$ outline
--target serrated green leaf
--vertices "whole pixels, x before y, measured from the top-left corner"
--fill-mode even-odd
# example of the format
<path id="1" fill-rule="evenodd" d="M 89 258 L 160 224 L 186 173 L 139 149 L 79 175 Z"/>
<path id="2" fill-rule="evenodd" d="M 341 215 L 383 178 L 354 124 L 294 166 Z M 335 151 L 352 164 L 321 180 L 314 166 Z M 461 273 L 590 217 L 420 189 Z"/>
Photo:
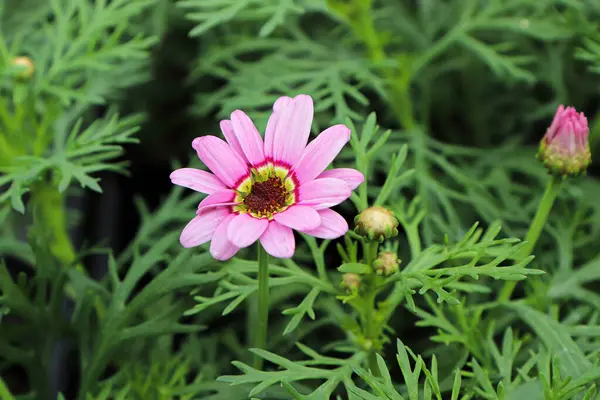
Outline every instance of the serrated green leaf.
<path id="1" fill-rule="evenodd" d="M 371 267 L 368 265 L 360 263 L 345 263 L 338 267 L 338 271 L 344 273 L 367 274 L 371 273 L 372 271 Z"/>

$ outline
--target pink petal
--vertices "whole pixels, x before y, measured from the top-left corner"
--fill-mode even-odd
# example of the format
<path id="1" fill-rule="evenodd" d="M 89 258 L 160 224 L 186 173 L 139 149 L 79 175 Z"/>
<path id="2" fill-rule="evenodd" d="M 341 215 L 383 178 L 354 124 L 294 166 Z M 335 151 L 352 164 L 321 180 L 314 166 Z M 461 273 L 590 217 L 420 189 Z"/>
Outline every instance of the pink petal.
<path id="1" fill-rule="evenodd" d="M 256 166 L 264 162 L 265 157 L 263 150 L 264 144 L 261 136 L 251 119 L 241 110 L 235 110 L 231 115 L 231 122 L 233 126 L 234 132 L 245 157 L 251 165 Z"/>
<path id="2" fill-rule="evenodd" d="M 214 175 L 208 172 L 192 168 L 182 168 L 176 170 L 171 173 L 170 178 L 173 184 L 191 189 L 202 193 L 211 194 L 226 188 L 226 186 Z"/>
<path id="3" fill-rule="evenodd" d="M 278 258 L 289 258 L 293 256 L 295 248 L 295 241 L 292 229 L 282 225 L 275 221 L 271 221 L 266 230 L 260 238 L 260 241 L 265 250 L 272 256 Z"/>
<path id="4" fill-rule="evenodd" d="M 318 179 L 323 178 L 334 178 L 342 180 L 349 186 L 351 190 L 356 189 L 360 184 L 364 182 L 364 176 L 361 172 L 354 169 L 348 168 L 335 168 L 330 170 L 326 170 L 317 177 Z"/>
<path id="5" fill-rule="evenodd" d="M 231 188 L 242 178 L 248 175 L 249 172 L 245 161 L 236 153 L 232 149 L 226 142 L 214 136 L 204 136 L 194 139 L 192 145 L 202 162 L 226 185 Z"/>
<path id="6" fill-rule="evenodd" d="M 294 205 L 282 212 L 274 215 L 274 219 L 281 224 L 290 228 L 302 231 L 316 228 L 322 223 L 318 212 L 314 209 L 308 206 Z"/>
<path id="7" fill-rule="evenodd" d="M 269 122 L 265 135 L 265 148 L 266 156 L 276 161 L 279 161 L 289 165 L 294 165 L 298 160 L 307 143 L 312 122 L 314 110 L 312 97 L 305 95 L 298 95 L 286 104 L 286 100 L 280 100 L 282 104 L 277 109 Z"/>
<path id="8" fill-rule="evenodd" d="M 301 184 L 312 180 L 322 173 L 338 154 L 350 138 L 350 129 L 344 125 L 335 125 L 325 130 L 305 148 L 299 160 L 292 169 L 296 177 Z"/>
<path id="9" fill-rule="evenodd" d="M 236 192 L 230 189 L 226 189 L 221 191 L 211 194 L 201 201 L 198 207 L 197 211 L 198 213 L 208 208 L 213 207 L 228 205 L 232 205 L 237 204 L 233 201 L 235 198 Z"/>
<path id="10" fill-rule="evenodd" d="M 199 214 L 189 222 L 183 230 L 180 236 L 180 241 L 183 246 L 187 248 L 198 246 L 207 242 L 211 239 L 215 231 L 219 225 L 230 213 L 229 209 L 224 207 L 209 209 Z"/>
<path id="11" fill-rule="evenodd" d="M 233 151 L 237 153 L 243 160 L 247 161 L 240 144 L 235 134 L 232 122 L 229 120 L 221 120 L 220 123 L 220 127 L 223 134 L 227 142 L 231 147 Z"/>
<path id="12" fill-rule="evenodd" d="M 223 261 L 228 259 L 232 257 L 236 254 L 240 247 L 235 246 L 228 240 L 227 233 L 228 226 L 232 219 L 236 217 L 236 214 L 230 214 L 221 222 L 214 233 L 210 246 L 210 253 L 215 259 Z"/>
<path id="13" fill-rule="evenodd" d="M 344 218 L 338 213 L 330 209 L 324 209 L 318 211 L 322 221 L 320 226 L 315 229 L 304 231 L 307 234 L 318 238 L 327 239 L 334 239 L 343 236 L 348 230 L 348 224 Z"/>
<path id="14" fill-rule="evenodd" d="M 254 243 L 266 231 L 268 224 L 268 220 L 255 218 L 248 214 L 239 214 L 229 224 L 227 232 L 228 238 L 233 244 L 241 248 L 247 247 Z"/>
<path id="15" fill-rule="evenodd" d="M 273 106 L 273 111 L 271 115 L 268 120 L 265 132 L 265 137 L 264 150 L 266 158 L 272 158 L 273 154 L 273 145 L 274 131 L 278 121 L 281 114 L 281 110 L 291 102 L 292 98 L 286 96 L 278 97 Z"/>
<path id="16" fill-rule="evenodd" d="M 287 96 L 280 96 L 275 102 L 273 106 L 274 113 L 275 112 L 280 111 L 292 101 L 292 98 Z"/>
<path id="17" fill-rule="evenodd" d="M 339 179 L 331 178 L 324 178 L 311 181 L 299 186 L 299 205 L 309 205 L 318 210 L 334 206 L 346 200 L 351 194 L 351 190 L 345 182 Z"/>

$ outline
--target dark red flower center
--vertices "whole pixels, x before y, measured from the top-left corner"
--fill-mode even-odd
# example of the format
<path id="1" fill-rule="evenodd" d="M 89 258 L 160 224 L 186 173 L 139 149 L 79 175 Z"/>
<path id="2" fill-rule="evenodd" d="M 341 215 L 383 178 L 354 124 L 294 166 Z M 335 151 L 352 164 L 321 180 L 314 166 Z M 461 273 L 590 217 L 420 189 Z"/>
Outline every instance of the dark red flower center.
<path id="1" fill-rule="evenodd" d="M 250 213 L 258 215 L 264 215 L 280 211 L 282 209 L 287 206 L 286 202 L 288 194 L 287 191 L 280 178 L 276 177 L 269 177 L 266 181 L 260 182 L 255 182 L 252 187 L 251 192 L 244 198 L 244 203 Z"/>

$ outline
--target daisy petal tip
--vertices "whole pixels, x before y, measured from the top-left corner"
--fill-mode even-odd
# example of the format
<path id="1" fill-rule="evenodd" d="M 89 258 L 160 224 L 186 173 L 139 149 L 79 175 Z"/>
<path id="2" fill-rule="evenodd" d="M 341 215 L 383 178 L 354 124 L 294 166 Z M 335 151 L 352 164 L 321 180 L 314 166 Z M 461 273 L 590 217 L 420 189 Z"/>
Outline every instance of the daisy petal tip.
<path id="1" fill-rule="evenodd" d="M 219 122 L 219 125 L 222 131 L 227 131 L 231 129 L 232 129 L 231 124 L 231 120 L 227 119 L 224 119 Z"/>
<path id="2" fill-rule="evenodd" d="M 235 109 L 230 115 L 230 120 L 233 120 L 237 118 L 244 118 L 248 117 L 246 113 L 243 111 L 239 109 Z"/>
<path id="3" fill-rule="evenodd" d="M 297 107 L 301 108 L 305 110 L 306 114 L 313 115 L 314 113 L 314 103 L 313 99 L 310 95 L 306 94 L 299 94 L 293 98 L 291 104 L 292 104 Z"/>
<path id="4" fill-rule="evenodd" d="M 277 112 L 279 111 L 288 104 L 292 101 L 292 98 L 288 96 L 280 96 L 274 103 L 273 107 L 273 111 Z"/>
<path id="5" fill-rule="evenodd" d="M 202 137 L 198 137 L 194 139 L 193 138 L 192 144 L 192 148 L 196 150 L 199 148 L 202 142 Z"/>
<path id="6" fill-rule="evenodd" d="M 343 124 L 338 124 L 333 126 L 329 129 L 334 129 L 348 141 L 350 140 L 351 133 L 351 129 L 347 126 Z"/>
<path id="7" fill-rule="evenodd" d="M 189 240 L 188 238 L 184 238 L 183 235 L 180 235 L 180 239 L 179 240 L 182 247 L 186 248 L 186 249 L 195 247 Z"/>
<path id="8" fill-rule="evenodd" d="M 243 248 L 248 247 L 261 237 L 267 228 L 269 224 L 266 219 L 258 219 L 246 214 L 239 214 L 231 221 L 227 229 L 227 238 L 232 244 L 239 248 Z"/>
<path id="9" fill-rule="evenodd" d="M 277 256 L 275 257 L 282 259 L 288 259 L 293 257 L 294 253 L 294 249 L 292 249 L 285 253 L 281 253 Z"/>
<path id="10" fill-rule="evenodd" d="M 306 234 L 319 238 L 332 240 L 343 236 L 348 232 L 349 228 L 347 221 L 338 213 L 330 209 L 318 210 L 322 220 L 322 224 L 317 228 L 309 231 L 305 231 Z"/>
<path id="11" fill-rule="evenodd" d="M 354 181 L 350 182 L 346 181 L 349 186 L 351 190 L 354 190 L 355 189 L 363 183 L 364 183 L 365 179 L 363 173 L 359 171 L 356 171 L 354 178 Z"/>
<path id="12" fill-rule="evenodd" d="M 212 248 L 210 252 L 213 258 L 218 261 L 226 261 L 232 258 L 234 254 L 220 253 L 214 252 L 213 253 Z"/>
<path id="13" fill-rule="evenodd" d="M 295 251 L 295 238 L 292 229 L 281 224 L 275 221 L 269 223 L 268 228 L 260 238 L 260 241 L 266 252 L 272 256 L 278 258 L 291 258 Z"/>
<path id="14" fill-rule="evenodd" d="M 303 102 L 307 104 L 309 103 L 314 104 L 313 97 L 307 94 L 299 94 L 293 98 L 296 99 L 294 100 Z"/>

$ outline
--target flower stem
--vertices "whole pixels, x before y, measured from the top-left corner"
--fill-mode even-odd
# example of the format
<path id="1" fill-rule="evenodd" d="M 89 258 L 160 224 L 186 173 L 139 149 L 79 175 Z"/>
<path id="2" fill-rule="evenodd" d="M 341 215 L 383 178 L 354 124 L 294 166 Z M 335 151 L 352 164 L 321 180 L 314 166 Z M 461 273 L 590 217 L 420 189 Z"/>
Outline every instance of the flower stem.
<path id="1" fill-rule="evenodd" d="M 526 244 L 522 247 L 520 252 L 516 256 L 519 261 L 529 256 L 534 248 L 537 241 L 544 227 L 557 196 L 561 189 L 563 181 L 561 177 L 553 176 L 547 186 L 540 202 L 535 216 L 531 223 L 525 238 Z M 509 300 L 516 286 L 517 281 L 509 281 L 504 286 L 498 298 L 500 302 Z"/>
<path id="2" fill-rule="evenodd" d="M 371 346 L 369 350 L 368 363 L 370 369 L 373 375 L 379 376 L 379 370 L 377 365 L 376 350 L 374 345 L 378 335 L 377 331 L 377 327 L 375 323 L 374 316 L 376 312 L 376 282 L 377 276 L 373 264 L 378 254 L 379 244 L 377 241 L 365 244 L 367 263 L 373 267 L 371 273 L 368 277 L 367 285 L 367 291 L 365 298 L 364 323 L 365 323 L 364 330 L 365 339 L 371 341 Z"/>
<path id="3" fill-rule="evenodd" d="M 269 276 L 268 267 L 268 255 L 260 243 L 258 243 L 258 328 L 254 336 L 254 348 L 266 349 L 268 328 L 269 296 L 269 284 L 268 280 Z M 255 354 L 254 359 L 254 368 L 261 370 L 263 366 L 263 359 Z"/>

